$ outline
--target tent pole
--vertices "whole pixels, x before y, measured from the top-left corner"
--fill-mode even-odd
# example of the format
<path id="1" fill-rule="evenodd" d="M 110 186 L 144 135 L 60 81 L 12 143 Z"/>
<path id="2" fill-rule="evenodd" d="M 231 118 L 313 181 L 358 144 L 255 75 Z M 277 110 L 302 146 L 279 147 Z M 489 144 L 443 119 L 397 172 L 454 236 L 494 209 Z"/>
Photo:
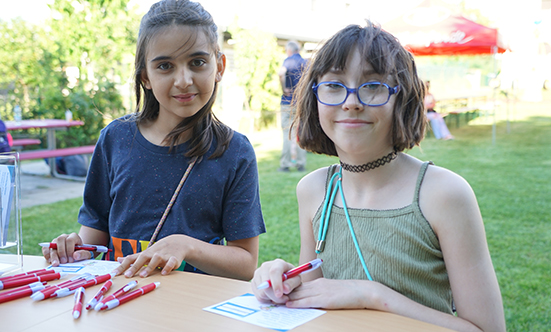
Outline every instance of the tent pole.
<path id="1" fill-rule="evenodd" d="M 495 145 L 496 141 L 496 93 L 497 87 L 492 86 L 493 92 L 493 115 L 492 136 L 492 144 Z M 496 58 L 497 48 L 496 46 L 492 46 L 493 67 L 493 71 L 495 75 L 495 80 L 497 80 L 496 63 Z"/>

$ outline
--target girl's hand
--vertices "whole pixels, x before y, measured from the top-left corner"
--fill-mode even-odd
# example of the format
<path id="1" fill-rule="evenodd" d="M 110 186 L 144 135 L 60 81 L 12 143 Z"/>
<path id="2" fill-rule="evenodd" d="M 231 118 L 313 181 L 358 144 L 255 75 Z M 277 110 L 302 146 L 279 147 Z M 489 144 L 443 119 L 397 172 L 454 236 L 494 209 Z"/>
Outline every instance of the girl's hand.
<path id="1" fill-rule="evenodd" d="M 348 309 L 373 308 L 377 307 L 376 301 L 374 301 L 378 283 L 370 281 L 360 280 L 340 280 L 321 278 L 311 281 L 305 282 L 288 296 L 289 300 L 285 303 L 287 307 L 302 308 Z"/>
<path id="2" fill-rule="evenodd" d="M 147 249 L 145 251 L 124 257 L 119 257 L 118 260 L 122 265 L 113 271 L 118 275 L 124 272 L 125 277 L 130 278 L 134 276 L 138 272 L 140 277 L 147 277 L 157 268 L 162 268 L 161 275 L 166 275 L 175 269 L 179 268 L 182 262 L 185 258 L 185 250 L 177 250 L 182 247 L 182 239 L 174 236 L 169 236 L 160 240 Z"/>
<path id="3" fill-rule="evenodd" d="M 302 281 L 300 276 L 289 279 L 283 282 L 282 277 L 283 273 L 293 268 L 293 265 L 277 258 L 276 260 L 264 263 L 255 271 L 254 276 L 251 282 L 253 292 L 258 300 L 264 302 L 286 303 L 289 299 L 288 295 L 296 288 L 301 285 Z M 264 289 L 257 289 L 258 285 L 269 280 L 271 281 L 272 287 Z"/>
<path id="4" fill-rule="evenodd" d="M 93 253 L 85 250 L 81 250 L 75 251 L 74 249 L 75 245 L 82 245 L 83 241 L 79 235 L 75 233 L 68 234 L 63 234 L 50 241 L 57 244 L 57 249 L 52 249 L 45 247 L 42 248 L 42 253 L 46 260 L 54 266 L 59 266 L 59 264 L 71 263 L 92 258 Z"/>

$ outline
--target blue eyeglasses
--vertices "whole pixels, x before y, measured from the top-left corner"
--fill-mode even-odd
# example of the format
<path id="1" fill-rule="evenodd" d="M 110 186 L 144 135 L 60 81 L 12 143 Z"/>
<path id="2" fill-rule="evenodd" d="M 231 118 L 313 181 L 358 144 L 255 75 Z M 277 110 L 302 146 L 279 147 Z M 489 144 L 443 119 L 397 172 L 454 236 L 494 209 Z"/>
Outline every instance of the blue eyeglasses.
<path id="1" fill-rule="evenodd" d="M 335 106 L 343 104 L 351 93 L 356 93 L 357 98 L 363 105 L 372 106 L 381 106 L 386 104 L 389 100 L 391 95 L 396 94 L 400 91 L 400 86 L 390 87 L 388 84 L 380 82 L 368 82 L 361 85 L 355 89 L 348 88 L 343 84 L 336 82 L 322 82 L 312 86 L 313 91 L 318 101 L 324 105 Z"/>

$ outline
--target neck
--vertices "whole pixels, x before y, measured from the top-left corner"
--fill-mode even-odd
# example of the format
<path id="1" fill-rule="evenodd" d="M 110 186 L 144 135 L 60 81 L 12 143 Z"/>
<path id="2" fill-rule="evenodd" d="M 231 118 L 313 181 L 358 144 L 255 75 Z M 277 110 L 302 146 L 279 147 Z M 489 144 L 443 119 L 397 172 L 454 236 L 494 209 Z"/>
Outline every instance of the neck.
<path id="1" fill-rule="evenodd" d="M 370 162 L 360 165 L 352 165 L 345 163 L 341 160 L 340 163 L 343 169 L 349 172 L 357 173 L 361 173 L 378 168 L 385 165 L 389 163 L 397 157 L 397 152 L 394 150 L 388 154 Z"/>

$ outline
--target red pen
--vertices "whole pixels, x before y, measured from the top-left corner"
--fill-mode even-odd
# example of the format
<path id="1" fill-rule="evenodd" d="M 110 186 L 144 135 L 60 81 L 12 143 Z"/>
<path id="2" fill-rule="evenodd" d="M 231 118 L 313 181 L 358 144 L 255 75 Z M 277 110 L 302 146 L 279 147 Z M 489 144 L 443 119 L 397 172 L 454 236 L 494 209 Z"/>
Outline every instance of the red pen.
<path id="1" fill-rule="evenodd" d="M 0 293 L 0 303 L 2 303 L 32 295 L 32 294 L 45 288 L 44 284 L 45 282 L 38 281 L 33 283 L 8 291 Z"/>
<path id="2" fill-rule="evenodd" d="M 64 275 L 63 271 L 58 273 L 48 274 L 36 276 L 23 277 L 19 278 L 9 279 L 4 281 L 0 281 L 0 290 L 5 289 L 17 287 L 33 283 L 39 281 L 49 281 L 59 279 Z"/>
<path id="3" fill-rule="evenodd" d="M 282 282 L 290 278 L 295 277 L 303 273 L 310 272 L 318 268 L 322 263 L 322 259 L 314 259 L 314 260 L 299 266 L 288 271 L 283 273 L 282 278 Z M 260 284 L 256 289 L 263 289 L 267 288 L 272 287 L 271 280 L 267 280 Z"/>
<path id="4" fill-rule="evenodd" d="M 28 272 L 15 275 L 3 277 L 0 278 L 0 281 L 4 281 L 10 279 L 26 277 L 35 276 L 46 274 L 55 273 L 56 271 L 52 269 L 51 270 L 43 269 L 42 270 L 38 270 L 30 271 Z"/>
<path id="5" fill-rule="evenodd" d="M 108 280 L 95 295 L 87 304 L 86 309 L 87 310 L 94 309 L 97 304 L 103 297 L 104 294 L 109 290 L 112 285 L 113 284 L 111 280 Z"/>
<path id="6" fill-rule="evenodd" d="M 74 319 L 78 319 L 80 317 L 82 310 L 84 294 L 84 289 L 85 288 L 81 287 L 76 290 L 74 298 L 74 305 L 72 314 Z"/>
<path id="7" fill-rule="evenodd" d="M 109 310 L 138 297 L 142 295 L 146 294 L 152 291 L 157 288 L 160 284 L 160 282 L 156 282 L 149 284 L 142 287 L 129 293 L 123 295 L 113 300 L 107 302 L 106 305 L 101 308 L 101 310 Z"/>
<path id="8" fill-rule="evenodd" d="M 115 299 L 127 293 L 134 288 L 138 284 L 138 280 L 133 280 L 121 288 L 116 291 L 112 294 L 99 301 L 96 305 L 94 309 L 97 311 L 99 311 L 105 306 L 107 302 Z"/>
<path id="9" fill-rule="evenodd" d="M 83 250 L 101 252 L 111 252 L 112 250 L 107 248 L 107 247 L 99 245 L 84 244 L 82 245 L 75 245 L 74 248 L 76 250 Z M 52 249 L 57 249 L 57 244 L 55 243 L 39 243 L 40 246 L 45 247 Z"/>
<path id="10" fill-rule="evenodd" d="M 56 291 L 65 287 L 67 287 L 71 285 L 80 283 L 82 280 L 86 278 L 86 276 L 82 275 L 80 275 L 64 282 L 54 285 L 47 286 L 46 288 L 31 295 L 31 299 L 35 301 L 40 301 L 49 298 L 57 296 L 58 295 L 54 295 Z"/>
<path id="11" fill-rule="evenodd" d="M 75 292 L 79 287 L 88 288 L 88 287 L 102 283 L 110 279 L 115 276 L 114 272 L 109 274 L 101 275 L 84 281 L 78 284 L 69 286 L 66 287 L 58 290 L 54 293 L 57 297 L 62 297 L 67 296 Z"/>

